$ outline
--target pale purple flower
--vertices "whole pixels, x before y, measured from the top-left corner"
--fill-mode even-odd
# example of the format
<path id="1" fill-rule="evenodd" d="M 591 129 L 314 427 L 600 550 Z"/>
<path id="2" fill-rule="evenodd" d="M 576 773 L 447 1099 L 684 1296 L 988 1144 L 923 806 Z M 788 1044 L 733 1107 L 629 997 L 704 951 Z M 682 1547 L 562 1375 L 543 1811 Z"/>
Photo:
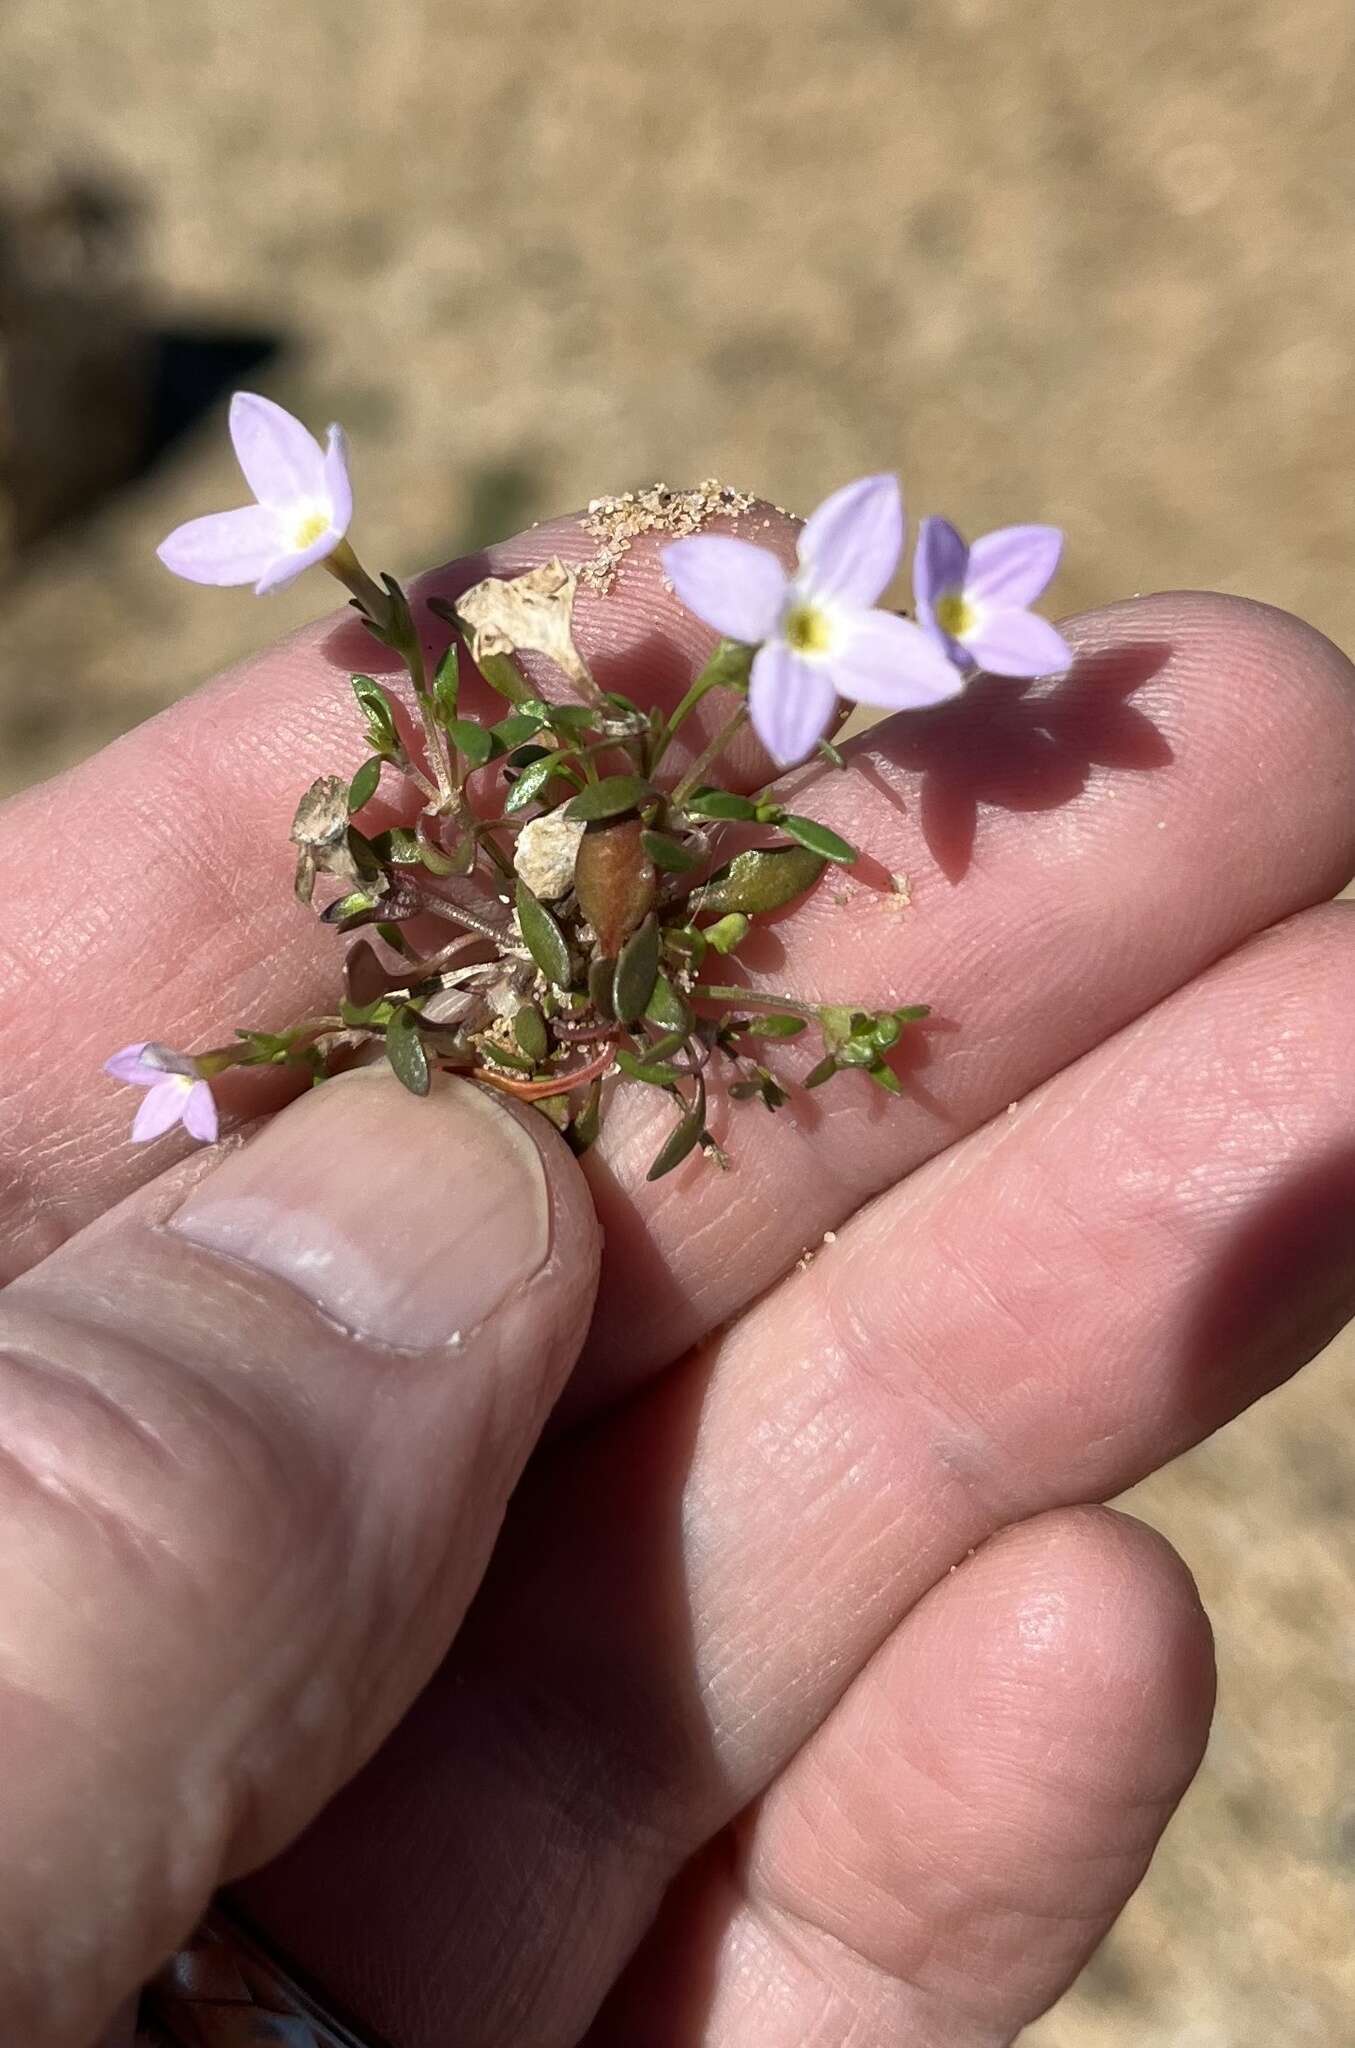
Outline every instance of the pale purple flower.
<path id="1" fill-rule="evenodd" d="M 239 392 L 232 397 L 228 426 L 237 458 L 256 503 L 195 519 L 175 529 L 158 547 L 159 558 L 173 573 L 195 582 L 214 585 L 252 584 L 260 596 L 281 587 L 332 553 L 345 536 L 352 517 L 352 495 L 343 429 L 332 424 L 324 449 L 304 425 L 282 407 L 258 394 Z"/>
<path id="2" fill-rule="evenodd" d="M 1029 610 L 1054 578 L 1064 542 L 1059 528 L 1037 525 L 1012 526 L 991 532 L 969 545 L 945 519 L 930 517 L 921 523 L 914 560 L 914 591 L 918 621 L 963 673 L 979 669 L 998 676 L 1031 677 L 1061 674 L 1073 664 L 1074 652 L 1050 623 Z"/>
<path id="3" fill-rule="evenodd" d="M 205 1143 L 214 1143 L 218 1135 L 218 1114 L 211 1090 L 192 1058 L 152 1042 L 139 1042 L 123 1048 L 106 1061 L 104 1071 L 117 1080 L 139 1086 L 147 1091 L 134 1120 L 131 1135 L 133 1142 L 145 1142 L 160 1136 L 181 1122 L 191 1137 Z"/>
<path id="4" fill-rule="evenodd" d="M 767 752 L 784 768 L 806 758 L 831 724 L 839 697 L 894 710 L 932 705 L 956 695 L 964 683 L 944 653 L 916 624 L 874 607 L 897 569 L 904 540 L 904 513 L 898 482 L 891 474 L 860 479 L 830 495 L 809 518 L 798 536 L 796 569 L 789 573 L 771 552 L 732 535 L 702 534 L 679 539 L 663 550 L 664 569 L 683 603 L 724 636 L 758 648 L 752 666 L 748 701 L 752 723 Z"/>

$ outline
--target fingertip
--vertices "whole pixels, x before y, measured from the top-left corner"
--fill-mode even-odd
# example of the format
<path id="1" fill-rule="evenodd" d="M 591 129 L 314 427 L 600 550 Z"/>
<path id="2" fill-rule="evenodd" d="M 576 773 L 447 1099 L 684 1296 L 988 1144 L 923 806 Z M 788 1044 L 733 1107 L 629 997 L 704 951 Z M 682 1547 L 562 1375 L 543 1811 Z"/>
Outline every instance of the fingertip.
<path id="1" fill-rule="evenodd" d="M 1216 1698 L 1213 1634 L 1189 1568 L 1163 1536 L 1132 1516 L 1097 1506 L 1053 1511 L 1003 1531 L 974 1560 L 984 1576 L 984 1603 L 996 1618 L 982 1642 L 974 1695 L 977 1710 L 989 1699 L 997 1716 L 1009 1716 L 1013 1687 L 1034 1717 L 1045 1716 L 1058 1740 L 1057 1778 L 1061 1787 L 1114 1803 L 1128 1797 L 1168 1808 L 1179 1799 L 1203 1755 Z M 1023 1745 L 1033 1762 L 1038 1745 Z"/>

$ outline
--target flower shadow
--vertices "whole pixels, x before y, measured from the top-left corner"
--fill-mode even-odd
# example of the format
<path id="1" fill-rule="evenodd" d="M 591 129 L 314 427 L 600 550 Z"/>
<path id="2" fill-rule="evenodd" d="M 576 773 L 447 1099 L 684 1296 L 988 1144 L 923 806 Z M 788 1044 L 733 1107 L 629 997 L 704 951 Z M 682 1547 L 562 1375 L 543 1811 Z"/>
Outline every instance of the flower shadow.
<path id="1" fill-rule="evenodd" d="M 1052 684 L 980 676 L 959 699 L 922 719 L 897 720 L 888 733 L 889 760 L 920 775 L 919 821 L 930 852 L 947 880 L 959 882 L 972 864 L 981 807 L 994 807 L 1023 812 L 1053 809 L 1080 796 L 1096 766 L 1144 772 L 1166 767 L 1174 757 L 1169 742 L 1148 715 L 1128 700 L 1166 665 L 1172 651 L 1170 643 L 1144 640 L 1081 656 L 1067 676 Z M 868 755 L 860 754 L 853 766 L 874 780 Z"/>

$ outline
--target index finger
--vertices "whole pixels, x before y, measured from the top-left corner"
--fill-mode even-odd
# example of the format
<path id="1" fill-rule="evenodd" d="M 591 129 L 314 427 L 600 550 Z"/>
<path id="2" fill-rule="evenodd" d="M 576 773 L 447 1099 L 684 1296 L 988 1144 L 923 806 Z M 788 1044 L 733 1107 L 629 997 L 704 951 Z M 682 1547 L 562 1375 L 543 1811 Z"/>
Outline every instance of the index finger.
<path id="1" fill-rule="evenodd" d="M 0 938 L 0 1023 L 7 1075 L 0 1099 L 0 1279 L 11 1279 L 172 1160 L 174 1139 L 152 1149 L 128 1146 L 125 1101 L 99 1081 L 101 1062 L 121 1043 L 148 1037 L 193 1049 L 223 1039 L 236 1024 L 273 1029 L 331 1002 L 342 964 L 333 933 L 294 903 L 288 827 L 300 792 L 322 770 L 355 771 L 366 751 L 347 678 L 353 670 L 390 668 L 389 658 L 348 613 L 315 623 L 220 677 L 81 765 L 11 801 L 0 813 L 0 870 L 16 879 L 23 913 Z M 676 702 L 710 652 L 714 635 L 682 607 L 661 574 L 656 534 L 635 539 L 611 589 L 600 595 L 581 582 L 575 604 L 576 637 L 602 685 L 662 706 Z M 555 520 L 417 580 L 410 592 L 431 648 L 445 646 L 448 632 L 426 611 L 427 598 L 455 596 L 486 575 L 511 576 L 556 556 L 582 565 L 597 548 L 578 516 Z M 724 692 L 713 692 L 684 728 L 684 747 L 700 745 L 729 713 Z M 757 505 L 743 523 L 762 544 L 790 548 L 788 518 Z M 232 1100 L 245 1113 L 278 1106 L 280 1076 L 255 1075 Z M 767 772 L 751 748 L 741 761 L 745 784 Z"/>

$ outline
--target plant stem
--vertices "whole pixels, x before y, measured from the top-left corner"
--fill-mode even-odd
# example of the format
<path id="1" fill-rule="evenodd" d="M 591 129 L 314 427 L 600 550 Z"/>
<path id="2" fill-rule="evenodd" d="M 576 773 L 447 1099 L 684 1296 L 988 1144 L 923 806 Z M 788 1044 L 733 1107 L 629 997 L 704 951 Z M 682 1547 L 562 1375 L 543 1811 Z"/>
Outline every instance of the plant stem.
<path id="1" fill-rule="evenodd" d="M 747 720 L 747 705 L 741 702 L 729 719 L 700 752 L 669 797 L 670 807 L 678 808 L 698 785 L 706 771 L 732 741 Z"/>
<path id="2" fill-rule="evenodd" d="M 369 617 L 380 625 L 390 616 L 390 601 L 388 595 L 363 568 L 350 543 L 345 538 L 320 565 L 353 594 Z"/>
<path id="3" fill-rule="evenodd" d="M 788 995 L 775 992 L 761 992 L 729 985 L 709 985 L 697 984 L 689 992 L 696 998 L 734 1003 L 740 1006 L 787 1012 L 813 1020 L 818 1018 L 821 1006 L 807 1003 Z"/>
<path id="4" fill-rule="evenodd" d="M 655 773 L 678 730 L 692 711 L 711 690 L 721 686 L 718 679 L 707 677 L 704 673 L 697 677 L 668 719 L 657 739 L 649 770 L 651 776 Z"/>

